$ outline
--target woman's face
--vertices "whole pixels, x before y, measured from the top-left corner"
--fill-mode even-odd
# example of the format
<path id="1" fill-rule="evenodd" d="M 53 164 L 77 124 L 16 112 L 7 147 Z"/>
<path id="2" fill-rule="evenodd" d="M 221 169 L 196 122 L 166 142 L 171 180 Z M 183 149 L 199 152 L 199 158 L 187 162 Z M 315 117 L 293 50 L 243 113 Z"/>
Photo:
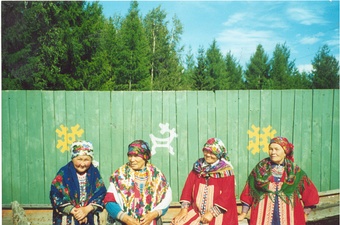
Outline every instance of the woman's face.
<path id="1" fill-rule="evenodd" d="M 92 162 L 92 158 L 91 157 L 86 155 L 87 156 L 78 156 L 72 159 L 72 161 L 76 170 L 78 174 L 84 174 L 90 167 Z"/>
<path id="2" fill-rule="evenodd" d="M 282 164 L 286 156 L 284 149 L 278 144 L 274 143 L 271 143 L 269 147 L 269 154 L 271 161 L 277 164 Z"/>
<path id="3" fill-rule="evenodd" d="M 138 156 L 134 155 L 128 155 L 129 164 L 132 169 L 135 170 L 140 170 L 144 168 L 146 163 L 146 161 L 142 158 Z"/>
<path id="4" fill-rule="evenodd" d="M 204 157 L 205 161 L 209 164 L 213 164 L 214 163 L 218 160 L 217 156 L 213 154 L 213 153 L 209 151 L 203 150 Z"/>

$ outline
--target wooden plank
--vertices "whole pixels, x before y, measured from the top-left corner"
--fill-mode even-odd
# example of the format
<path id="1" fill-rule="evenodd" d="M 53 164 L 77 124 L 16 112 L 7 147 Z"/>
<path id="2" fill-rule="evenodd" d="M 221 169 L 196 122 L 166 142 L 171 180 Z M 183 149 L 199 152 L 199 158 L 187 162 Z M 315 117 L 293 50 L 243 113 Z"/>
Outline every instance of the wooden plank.
<path id="1" fill-rule="evenodd" d="M 260 105 L 260 116 L 261 114 L 260 120 L 260 124 L 261 142 L 260 159 L 267 158 L 269 154 L 269 148 L 268 148 L 271 137 L 272 139 L 277 133 L 277 132 L 273 127 L 271 123 L 272 119 L 272 115 L 271 115 L 269 110 L 267 109 L 270 109 L 272 104 L 272 91 L 270 90 L 261 90 L 260 93 L 261 102 Z"/>
<path id="2" fill-rule="evenodd" d="M 330 163 L 330 181 L 331 179 L 330 189 L 334 189 L 339 188 L 339 148 L 340 150 L 339 141 L 339 136 L 340 138 L 339 129 L 339 89 L 333 90 L 334 94 L 333 95 L 333 119 L 332 132 L 331 149 L 332 155 Z"/>
<path id="3" fill-rule="evenodd" d="M 83 140 L 92 142 L 94 140 L 90 138 L 88 140 L 86 136 L 85 123 L 85 114 L 87 113 L 87 109 L 85 107 L 85 97 L 84 92 L 74 91 L 69 91 L 65 93 L 65 107 L 66 112 L 65 125 L 68 129 L 68 133 L 67 140 L 68 150 L 65 152 L 67 156 L 67 160 L 70 161 L 71 157 L 70 147 L 74 141 L 79 141 Z M 94 152 L 98 148 L 94 143 Z M 96 152 L 93 153 L 96 154 Z"/>
<path id="4" fill-rule="evenodd" d="M 135 140 L 136 140 L 136 128 L 135 130 L 136 125 L 136 121 L 135 112 L 136 114 L 135 108 L 137 103 L 135 98 L 136 92 L 124 92 L 123 98 L 124 102 L 123 101 L 124 109 L 124 115 L 123 119 L 124 125 L 123 124 L 124 130 L 123 128 L 124 139 L 123 137 L 124 142 L 124 146 L 123 150 L 124 154 L 124 162 L 127 162 L 127 155 L 128 145 Z"/>
<path id="5" fill-rule="evenodd" d="M 112 158 L 111 166 L 111 170 L 112 172 L 122 165 L 127 162 L 127 145 L 124 144 L 124 113 L 125 115 L 124 106 L 124 92 L 118 91 L 120 92 L 111 92 L 112 105 L 111 106 L 111 111 L 112 131 L 111 142 L 112 147 L 111 151 L 112 151 L 115 157 Z M 104 181 L 106 181 L 106 178 L 104 178 Z"/>
<path id="6" fill-rule="evenodd" d="M 282 104 L 281 111 L 282 109 L 281 118 L 281 136 L 286 137 L 290 142 L 294 141 L 292 139 L 293 135 L 294 115 L 294 100 L 295 102 L 294 95 L 294 90 L 283 90 L 282 93 L 282 101 L 281 106 Z"/>
<path id="7" fill-rule="evenodd" d="M 187 126 L 188 136 L 187 147 L 190 152 L 188 156 L 188 163 L 192 165 L 197 160 L 202 157 L 202 147 L 203 147 L 199 139 L 199 131 L 197 122 L 199 118 L 198 117 L 198 107 L 197 109 L 198 99 L 197 92 L 195 91 L 188 91 L 187 93 L 186 91 L 188 101 L 186 109 L 188 113 L 187 118 Z M 182 110 L 178 108 L 179 112 Z"/>
<path id="8" fill-rule="evenodd" d="M 253 144 L 253 148 L 249 149 L 251 151 L 249 154 L 249 165 L 251 171 L 259 161 L 260 159 L 260 153 L 259 155 L 260 149 L 260 103 L 261 99 L 260 96 L 260 92 L 255 90 L 250 90 L 249 113 L 249 119 L 250 125 L 249 123 L 248 133 L 250 140 Z"/>
<path id="9" fill-rule="evenodd" d="M 156 167 L 158 167 L 169 180 L 170 178 L 170 156 L 169 149 L 166 147 L 158 147 L 154 149 L 156 153 L 152 156 L 153 160 L 152 160 Z M 174 92 L 162 92 L 162 98 L 158 104 L 160 104 L 162 109 L 162 117 L 160 122 L 163 124 L 169 124 L 169 129 L 175 128 L 174 123 L 170 123 L 170 118 L 173 117 L 174 113 L 175 112 L 171 112 L 171 108 L 173 108 L 175 98 L 172 99 Z M 157 138 L 165 139 L 170 137 L 170 133 L 168 132 L 163 133 L 165 134 L 160 133 L 160 128 L 159 126 L 157 130 L 153 130 L 152 134 Z M 156 147 L 159 142 L 153 143 L 148 135 L 147 139 L 150 144 L 150 148 L 152 146 Z M 172 142 L 171 145 L 173 144 Z"/>
<path id="10" fill-rule="evenodd" d="M 55 157 L 57 167 L 55 169 L 55 175 L 59 169 L 63 166 L 67 164 L 70 160 L 69 146 L 67 144 L 67 136 L 68 130 L 65 134 L 64 129 L 69 127 L 68 126 L 67 122 L 66 103 L 66 93 L 68 92 L 62 91 L 56 91 L 52 93 L 54 93 L 55 115 L 54 113 L 56 128 L 55 126 L 56 131 L 55 135 L 57 142 L 55 149 L 56 155 L 56 159 Z M 78 110 L 83 112 L 83 109 Z"/>
<path id="11" fill-rule="evenodd" d="M 43 149 L 42 136 L 43 131 L 42 129 L 43 125 L 42 116 L 42 102 L 41 91 L 31 91 L 27 93 L 27 98 L 28 102 L 27 107 L 27 116 L 29 119 L 27 120 L 28 136 L 28 141 L 26 150 L 30 153 L 27 158 L 27 162 L 30 166 L 28 168 L 28 176 L 35 179 L 31 179 L 28 183 L 28 193 L 30 193 L 28 198 L 29 202 L 42 203 L 46 202 L 48 197 L 41 194 L 42 193 L 36 190 L 43 190 L 44 178 L 45 174 L 44 167 L 44 153 Z"/>
<path id="12" fill-rule="evenodd" d="M 321 189 L 321 172 L 320 174 L 321 167 L 322 149 L 322 144 L 321 140 L 322 134 L 322 116 L 323 110 L 319 107 L 324 104 L 322 103 L 323 99 L 321 96 L 322 94 L 322 90 L 313 90 L 313 117 L 311 137 L 312 137 L 312 149 L 310 157 L 312 162 L 313 162 L 311 169 L 311 178 L 318 189 L 319 191 L 323 191 Z"/>
<path id="13" fill-rule="evenodd" d="M 301 167 L 302 165 L 300 164 L 302 157 L 303 149 L 301 145 L 303 137 L 303 129 L 302 125 L 303 115 L 303 110 L 302 105 L 303 107 L 303 101 L 302 94 L 303 90 L 295 90 L 295 96 L 293 117 L 294 117 L 293 129 L 293 133 L 291 142 L 293 142 L 294 146 L 294 154 L 295 162 L 297 162 Z"/>
<path id="14" fill-rule="evenodd" d="M 149 138 L 148 135 L 144 136 L 143 135 L 143 129 L 144 129 L 142 121 L 143 115 L 143 97 L 141 93 L 139 92 L 130 92 L 133 93 L 133 110 L 132 121 L 134 121 L 134 129 L 133 127 L 134 133 L 134 137 L 132 141 L 131 139 L 131 143 L 133 140 L 141 139 L 144 140 L 148 142 Z"/>
<path id="15" fill-rule="evenodd" d="M 12 165 L 11 154 L 11 141 L 10 134 L 11 130 L 10 123 L 10 107 L 11 101 L 15 101 L 15 99 L 11 99 L 12 93 L 11 91 L 2 91 L 2 128 L 2 204 L 10 204 L 13 199 L 12 192 Z"/>
<path id="16" fill-rule="evenodd" d="M 248 135 L 247 131 L 251 129 L 251 124 L 249 120 L 249 91 L 243 90 L 245 91 L 239 91 L 239 100 L 238 98 L 239 106 L 239 116 L 238 114 L 239 122 L 239 143 L 237 151 L 239 155 L 230 155 L 232 156 L 231 160 L 234 165 L 235 169 L 235 175 L 237 179 L 237 183 L 236 188 L 237 197 L 238 199 L 243 189 L 248 176 L 253 168 L 250 168 L 249 163 L 249 159 L 252 155 L 248 149 L 247 149 L 250 139 Z M 228 132 L 233 132 L 232 130 Z M 236 164 L 233 163 L 236 162 Z"/>
<path id="17" fill-rule="evenodd" d="M 22 198 L 20 189 L 22 185 L 20 180 L 21 176 L 21 171 L 20 167 L 24 166 L 23 163 L 16 163 L 20 157 L 21 154 L 25 154 L 24 151 L 19 151 L 21 150 L 19 145 L 20 139 L 22 135 L 20 130 L 19 117 L 20 103 L 25 100 L 26 96 L 24 91 L 24 96 L 20 95 L 21 91 L 14 91 L 9 93 L 9 97 L 10 101 L 9 102 L 9 106 L 10 110 L 9 113 L 10 135 L 10 139 L 11 141 L 9 150 L 11 157 L 11 170 L 12 183 L 11 190 L 13 194 L 13 198 L 20 200 Z"/>
<path id="18" fill-rule="evenodd" d="M 111 140 L 112 133 L 111 108 L 111 93 L 107 91 L 98 92 L 99 124 L 100 129 L 99 132 L 99 144 L 96 146 L 94 146 L 95 150 L 95 155 L 94 159 L 99 161 L 99 167 L 100 173 L 102 177 L 107 188 L 109 187 L 109 177 L 113 172 L 110 165 L 112 163 L 112 159 L 116 156 L 114 151 L 113 153 L 114 146 Z"/>
<path id="19" fill-rule="evenodd" d="M 100 117 L 99 110 L 100 112 L 99 105 L 99 92 L 95 91 L 90 91 L 92 92 L 84 92 L 84 106 L 85 112 L 84 117 L 85 121 L 84 128 L 84 136 L 85 140 L 92 142 L 93 146 L 97 148 L 101 145 L 99 145 L 100 124 L 99 117 Z"/>
<path id="20" fill-rule="evenodd" d="M 299 162 L 299 166 L 304 169 L 305 172 L 312 178 L 311 176 L 312 172 L 312 165 L 313 163 L 310 157 L 304 157 L 302 157 L 307 155 L 310 156 L 312 153 L 312 135 L 313 107 L 313 91 L 309 90 L 306 90 L 302 91 L 302 117 L 301 121 L 296 122 L 301 124 L 302 133 L 301 131 L 301 144 L 299 149 L 299 146 L 295 147 L 294 154 L 298 152 L 301 152 L 301 160 L 297 162 Z"/>
<path id="21" fill-rule="evenodd" d="M 26 162 L 24 163 L 20 163 L 19 167 L 20 175 L 20 183 L 21 181 L 20 190 L 20 197 L 21 195 L 20 201 L 24 203 L 25 202 L 29 202 L 27 192 L 28 194 L 28 187 L 27 183 L 29 182 L 28 169 L 29 165 L 30 166 L 27 162 L 27 158 L 30 153 L 28 151 L 24 151 L 25 148 L 26 150 L 27 142 L 27 131 L 28 133 L 27 124 L 27 103 L 26 99 L 27 95 L 27 91 L 17 91 L 18 93 L 16 101 L 17 101 L 18 115 L 18 127 L 17 127 L 20 137 L 18 141 L 20 152 L 19 158 L 20 162 Z"/>
<path id="22" fill-rule="evenodd" d="M 209 126 L 208 121 L 208 107 L 214 107 L 214 103 L 208 99 L 208 92 L 206 91 L 198 91 L 198 99 L 199 99 L 197 107 L 198 111 L 198 122 L 199 136 L 198 141 L 199 139 L 199 145 L 203 147 L 204 143 L 210 138 L 209 129 L 208 131 Z M 203 157 L 202 152 L 200 157 Z"/>
<path id="23" fill-rule="evenodd" d="M 179 92 L 184 94 L 181 94 L 176 95 L 177 117 L 176 115 L 177 124 L 177 128 L 176 130 L 178 135 L 177 142 L 178 150 L 175 155 L 174 160 L 177 160 L 177 166 L 176 171 L 171 170 L 171 184 L 173 188 L 173 201 L 179 201 L 180 196 L 185 182 L 189 172 L 192 168 L 193 162 L 189 162 L 189 156 L 192 150 L 188 148 L 188 143 L 190 140 L 188 134 L 188 126 L 187 122 L 189 116 L 190 118 L 190 113 L 187 108 L 188 102 L 188 97 L 185 92 Z"/>
<path id="24" fill-rule="evenodd" d="M 228 125 L 229 121 L 228 106 L 228 91 L 215 91 L 215 95 L 216 107 L 215 112 L 216 110 L 216 137 L 218 137 L 223 141 L 227 148 L 228 142 Z M 228 152 L 228 153 L 230 157 L 235 158 L 235 152 Z"/>
<path id="25" fill-rule="evenodd" d="M 320 148 L 321 154 L 320 162 L 321 168 L 320 167 L 321 181 L 321 187 L 320 191 L 330 190 L 330 184 L 331 183 L 330 178 L 331 180 L 330 173 L 331 175 L 330 166 L 332 154 L 331 149 L 332 139 L 331 135 L 332 135 L 333 105 L 333 91 L 327 90 L 321 94 L 321 102 L 320 107 L 322 112 L 321 125 L 321 136 L 322 148 Z"/>
<path id="26" fill-rule="evenodd" d="M 55 137 L 55 132 L 56 126 L 54 114 L 55 112 L 54 95 L 52 91 L 42 91 L 42 102 L 43 132 L 43 138 L 44 160 L 45 175 L 44 180 L 44 196 L 49 197 L 50 193 L 50 189 L 52 181 L 54 178 L 57 171 L 58 166 L 55 159 L 60 152 L 55 151 L 56 145 L 57 145 Z"/>
<path id="27" fill-rule="evenodd" d="M 167 151 L 167 156 L 168 156 L 167 160 L 169 161 L 168 164 L 169 167 L 167 171 L 166 170 L 166 174 L 168 182 L 170 182 L 172 168 L 177 168 L 178 163 L 174 161 L 176 153 L 180 150 L 179 149 L 177 144 L 178 138 L 177 123 L 176 116 L 177 111 L 176 106 L 176 93 L 175 91 L 171 91 L 169 94 L 168 103 L 169 107 L 166 109 L 169 111 L 168 114 L 169 118 L 167 120 L 169 123 L 169 128 L 171 129 L 175 129 L 175 131 L 177 135 L 177 137 L 174 138 L 170 144 L 173 149 L 174 154 L 173 155 L 168 152 L 170 151 Z"/>
<path id="28" fill-rule="evenodd" d="M 281 106 L 282 92 L 280 91 L 272 91 L 271 106 L 271 122 L 273 129 L 275 129 L 277 132 L 275 136 L 282 136 L 281 124 L 282 110 L 281 111 L 282 104 Z"/>
<path id="29" fill-rule="evenodd" d="M 205 141 L 212 137 L 216 137 L 216 106 L 215 93 L 211 91 L 207 91 L 206 94 L 206 100 L 205 105 L 206 103 L 207 117 L 207 136 L 206 140 L 201 140 L 205 142 Z"/>

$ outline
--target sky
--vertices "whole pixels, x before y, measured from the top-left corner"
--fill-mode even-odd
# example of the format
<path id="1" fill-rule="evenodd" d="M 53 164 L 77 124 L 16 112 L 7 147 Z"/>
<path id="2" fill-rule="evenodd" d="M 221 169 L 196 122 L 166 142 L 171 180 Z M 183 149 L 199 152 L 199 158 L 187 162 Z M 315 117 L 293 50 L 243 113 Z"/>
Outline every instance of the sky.
<path id="1" fill-rule="evenodd" d="M 307 1 L 268 1 L 226 1 L 195 1 L 191 0 L 183 1 L 138 1 L 140 13 L 143 17 L 154 8 L 160 6 L 167 14 L 167 20 L 171 24 L 171 19 L 175 14 L 184 26 L 180 44 L 184 46 L 184 56 L 191 46 L 193 55 L 197 56 L 198 48 L 203 47 L 206 51 L 215 40 L 224 57 L 229 51 L 243 68 L 250 62 L 250 57 L 255 53 L 257 45 L 261 44 L 270 59 L 277 44 L 286 45 L 290 51 L 290 61 L 294 61 L 296 66 L 299 70 L 309 72 L 312 68 L 312 61 L 319 50 L 325 43 L 329 46 L 331 54 L 339 61 L 339 0 Z M 99 1 L 103 8 L 103 12 L 106 17 L 111 17 L 115 15 L 126 16 L 130 7 L 130 1 Z"/>

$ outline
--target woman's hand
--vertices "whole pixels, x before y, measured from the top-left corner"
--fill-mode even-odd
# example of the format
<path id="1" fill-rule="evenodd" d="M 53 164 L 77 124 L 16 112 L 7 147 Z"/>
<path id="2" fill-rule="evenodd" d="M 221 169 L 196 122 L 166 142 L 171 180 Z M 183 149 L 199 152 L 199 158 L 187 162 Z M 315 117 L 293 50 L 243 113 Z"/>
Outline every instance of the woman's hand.
<path id="1" fill-rule="evenodd" d="M 206 212 L 203 216 L 202 214 L 200 221 L 205 224 L 210 223 L 212 221 L 213 217 L 212 213 L 210 212 Z"/>
<path id="2" fill-rule="evenodd" d="M 126 214 L 126 215 L 123 216 L 122 221 L 124 223 L 127 225 L 140 225 L 139 221 L 136 219 Z"/>
<path id="3" fill-rule="evenodd" d="M 238 216 L 238 221 L 241 221 L 245 219 L 246 215 L 247 214 L 243 212 L 239 215 Z"/>
<path id="4" fill-rule="evenodd" d="M 87 222 L 87 216 L 93 209 L 92 205 L 86 205 L 88 206 L 78 208 L 74 208 L 71 210 L 71 214 L 73 214 L 74 218 L 78 220 L 80 222 L 84 220 L 85 218 Z"/>
<path id="5" fill-rule="evenodd" d="M 154 212 L 150 212 L 143 216 L 140 220 L 140 225 L 148 225 L 155 219 L 159 216 L 157 211 L 152 211 Z"/>
<path id="6" fill-rule="evenodd" d="M 178 215 L 172 219 L 171 224 L 175 225 L 176 224 L 180 222 L 181 221 L 186 218 L 188 211 L 188 209 L 186 208 L 182 208 Z"/>
<path id="7" fill-rule="evenodd" d="M 78 222 L 81 224 L 87 224 L 87 217 L 86 217 Z"/>

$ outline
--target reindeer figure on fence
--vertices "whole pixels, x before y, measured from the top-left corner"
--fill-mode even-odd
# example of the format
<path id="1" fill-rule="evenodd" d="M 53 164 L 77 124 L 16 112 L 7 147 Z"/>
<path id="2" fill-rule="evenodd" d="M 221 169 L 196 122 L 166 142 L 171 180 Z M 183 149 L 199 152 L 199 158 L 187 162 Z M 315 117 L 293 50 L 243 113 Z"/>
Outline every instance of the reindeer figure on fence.
<path id="1" fill-rule="evenodd" d="M 160 138 L 156 137 L 152 134 L 149 135 L 151 139 L 152 143 L 152 149 L 151 153 L 153 156 L 156 152 L 156 148 L 159 147 L 165 147 L 169 149 L 169 153 L 172 155 L 174 155 L 173 147 L 171 146 L 171 142 L 172 142 L 174 138 L 178 136 L 173 127 L 170 131 L 169 126 L 169 124 L 168 123 L 164 124 L 160 123 L 159 126 L 161 128 L 160 132 L 163 136 L 165 133 L 169 133 L 169 137 L 165 138 Z"/>

